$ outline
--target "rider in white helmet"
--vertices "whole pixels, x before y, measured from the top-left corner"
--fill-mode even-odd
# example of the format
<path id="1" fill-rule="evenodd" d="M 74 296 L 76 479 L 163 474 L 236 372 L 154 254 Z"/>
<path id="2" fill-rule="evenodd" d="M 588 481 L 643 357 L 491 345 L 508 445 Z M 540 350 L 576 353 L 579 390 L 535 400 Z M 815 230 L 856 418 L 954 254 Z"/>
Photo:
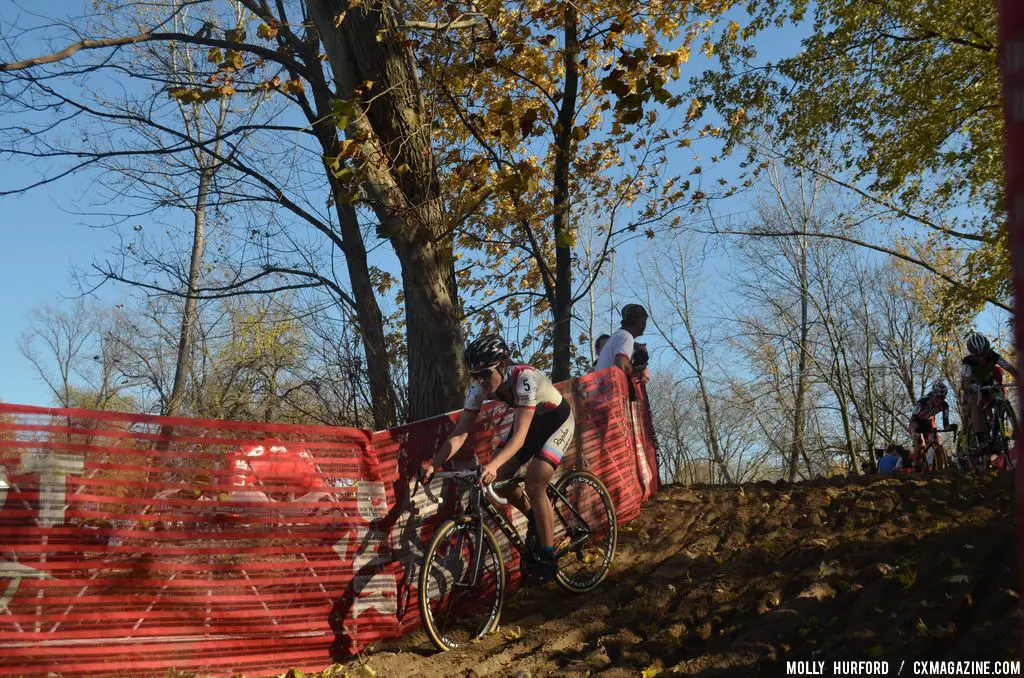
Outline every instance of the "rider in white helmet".
<path id="1" fill-rule="evenodd" d="M 1017 371 L 1012 365 L 993 350 L 987 337 L 974 331 L 966 340 L 968 355 L 962 359 L 962 380 L 964 399 L 964 411 L 969 413 L 969 427 L 968 432 L 982 437 L 986 436 L 984 410 L 991 398 L 991 393 L 984 393 L 981 387 L 1002 384 L 1002 370 L 1006 370 L 1016 379 Z"/>

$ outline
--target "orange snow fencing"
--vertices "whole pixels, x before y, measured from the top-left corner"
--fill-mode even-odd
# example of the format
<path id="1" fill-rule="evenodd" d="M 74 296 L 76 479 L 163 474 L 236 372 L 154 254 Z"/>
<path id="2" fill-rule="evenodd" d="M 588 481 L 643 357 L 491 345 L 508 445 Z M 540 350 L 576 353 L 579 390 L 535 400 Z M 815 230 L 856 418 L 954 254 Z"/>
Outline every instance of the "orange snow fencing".
<path id="1" fill-rule="evenodd" d="M 0 675 L 91 674 L 164 675 L 169 668 L 220 675 L 269 675 L 292 666 L 314 671 L 375 641 L 398 636 L 419 624 L 416 579 L 422 548 L 444 515 L 456 509 L 458 499 L 449 488 L 441 508 L 414 487 L 416 471 L 434 453 L 453 426 L 458 412 L 378 433 L 359 429 L 216 421 L 0 404 Z M 558 472 L 589 468 L 610 488 L 621 522 L 631 520 L 659 486 L 651 419 L 642 387 L 631 402 L 626 378 L 619 370 L 607 370 L 558 385 L 574 409 L 577 437 Z M 491 403 L 456 463 L 485 462 L 511 424 L 512 410 Z M 516 560 L 507 558 L 509 574 L 517 577 Z"/>

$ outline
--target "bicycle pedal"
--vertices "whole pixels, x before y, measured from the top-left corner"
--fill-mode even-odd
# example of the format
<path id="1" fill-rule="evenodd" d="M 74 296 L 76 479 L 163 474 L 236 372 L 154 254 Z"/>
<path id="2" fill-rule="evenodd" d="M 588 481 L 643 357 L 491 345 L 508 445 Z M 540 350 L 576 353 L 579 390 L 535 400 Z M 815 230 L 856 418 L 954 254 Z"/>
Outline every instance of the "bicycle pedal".
<path id="1" fill-rule="evenodd" d="M 529 586 L 542 586 L 554 582 L 557 574 L 557 570 L 554 574 L 549 575 L 534 572 L 529 574 L 524 578 L 524 582 Z"/>

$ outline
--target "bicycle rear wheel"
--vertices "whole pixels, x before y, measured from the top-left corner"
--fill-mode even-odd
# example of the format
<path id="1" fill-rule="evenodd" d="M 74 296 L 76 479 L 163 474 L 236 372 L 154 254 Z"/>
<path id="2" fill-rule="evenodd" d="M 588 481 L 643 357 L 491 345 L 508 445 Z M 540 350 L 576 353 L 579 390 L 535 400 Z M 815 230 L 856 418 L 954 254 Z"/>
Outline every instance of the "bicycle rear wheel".
<path id="1" fill-rule="evenodd" d="M 432 643 L 440 650 L 454 649 L 492 632 L 499 622 L 505 585 L 505 575 L 501 552 L 493 532 L 484 524 L 482 543 L 477 543 L 477 518 L 464 516 L 444 523 L 430 542 L 423 556 L 419 579 L 419 608 L 424 628 Z"/>
<path id="2" fill-rule="evenodd" d="M 608 491 L 600 480 L 591 472 L 576 471 L 563 476 L 554 487 L 568 502 L 564 501 L 555 494 L 550 496 L 555 519 L 554 547 L 558 565 L 557 582 L 562 588 L 574 592 L 586 592 L 597 586 L 607 575 L 614 557 L 617 540 L 617 525 L 614 506 Z"/>

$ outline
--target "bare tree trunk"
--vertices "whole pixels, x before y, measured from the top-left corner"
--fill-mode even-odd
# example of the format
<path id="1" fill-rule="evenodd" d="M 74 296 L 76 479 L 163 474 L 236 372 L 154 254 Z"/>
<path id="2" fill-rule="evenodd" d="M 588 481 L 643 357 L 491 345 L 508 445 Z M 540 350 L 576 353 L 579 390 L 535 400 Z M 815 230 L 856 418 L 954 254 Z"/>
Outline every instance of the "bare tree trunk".
<path id="1" fill-rule="evenodd" d="M 391 377 L 382 317 L 370 277 L 365 245 L 361 234 L 355 209 L 349 202 L 335 200 L 342 238 L 342 247 L 345 257 L 356 308 L 357 324 L 363 340 L 374 425 L 379 431 L 398 424 L 395 390 Z"/>
<path id="2" fill-rule="evenodd" d="M 689 346 L 684 348 L 674 340 L 672 331 L 656 318 L 652 318 L 652 322 L 673 352 L 696 375 L 699 391 L 704 438 L 709 452 L 708 461 L 708 480 L 719 476 L 727 483 L 735 482 L 719 436 L 719 422 L 712 404 L 713 398 L 707 383 L 705 372 L 704 350 L 694 325 L 687 276 L 688 257 L 682 245 L 677 243 L 676 256 L 671 258 L 671 270 L 667 280 L 656 258 L 651 260 L 661 288 L 658 292 L 672 309 L 673 313 L 683 324 Z M 645 271 L 639 271 L 640 276 L 647 282 Z"/>
<path id="3" fill-rule="evenodd" d="M 356 323 L 361 336 L 366 360 L 366 374 L 370 389 L 370 399 L 374 426 L 378 431 L 398 424 L 397 399 L 391 376 L 383 320 L 370 275 L 365 244 L 349 188 L 341 184 L 328 165 L 326 159 L 338 157 L 342 151 L 337 127 L 331 113 L 331 89 L 322 77 L 323 69 L 315 68 L 308 72 L 315 109 L 304 106 L 304 111 L 324 152 L 326 175 L 330 181 L 341 236 L 339 244 L 345 257 L 351 290 L 355 305 Z M 314 31 L 308 30 L 304 39 L 293 38 L 295 47 L 307 64 L 317 64 L 320 58 L 319 41 Z M 265 19 L 273 16 L 265 6 L 256 6 Z"/>
<path id="4" fill-rule="evenodd" d="M 214 172 L 212 168 L 206 167 L 199 171 L 199 180 L 194 212 L 193 233 L 193 241 L 190 253 L 190 264 L 185 301 L 179 337 L 172 388 L 163 412 L 166 416 L 174 416 L 179 413 L 184 397 L 186 380 L 190 371 L 190 358 L 194 328 L 197 321 L 197 298 L 205 246 L 205 219 L 209 188 Z"/>
<path id="5" fill-rule="evenodd" d="M 464 396 L 461 376 L 464 372 L 462 357 L 462 339 L 449 289 L 453 283 L 450 266 L 444 266 L 440 260 L 452 256 L 450 247 L 440 253 L 434 247 L 427 245 L 418 247 L 411 245 L 401 248 L 401 254 L 406 310 L 409 353 L 409 419 L 415 420 L 460 407 Z"/>
<path id="6" fill-rule="evenodd" d="M 598 357 L 595 348 L 595 333 L 596 295 L 592 285 L 588 293 L 588 323 L 589 353 L 591 357 L 591 365 L 595 364 Z M 590 253 L 588 250 L 588 266 L 590 262 Z"/>
<path id="7" fill-rule="evenodd" d="M 438 177 L 424 107 L 411 51 L 399 27 L 399 9 L 392 0 L 375 0 L 352 9 L 345 0 L 305 0 L 329 58 L 340 99 L 358 101 L 358 112 L 349 125 L 348 137 L 358 144 L 364 175 L 362 185 L 379 220 L 379 233 L 390 240 L 402 266 L 409 368 L 409 418 L 419 419 L 459 407 L 465 382 L 461 354 L 463 342 L 459 324 L 454 272 L 453 236 L 441 208 Z M 361 88 L 364 81 L 373 83 L 372 94 Z"/>
<path id="8" fill-rule="evenodd" d="M 184 399 L 185 386 L 191 371 L 192 344 L 198 316 L 198 297 L 200 290 L 200 279 L 205 249 L 205 228 L 210 186 L 219 167 L 218 158 L 222 144 L 220 134 L 224 127 L 228 112 L 227 104 L 222 99 L 212 132 L 216 139 L 212 156 L 206 153 L 200 144 L 193 150 L 198 178 L 197 190 L 193 213 L 193 240 L 189 255 L 190 261 L 185 300 L 180 329 L 172 388 L 164 412 L 168 417 L 179 413 Z M 196 141 L 203 141 L 203 116 L 199 108 L 182 104 L 180 110 L 185 128 Z M 190 81 L 195 81 L 194 65 L 187 49 L 182 52 L 172 47 L 170 65 L 173 70 Z"/>
<path id="9" fill-rule="evenodd" d="M 683 289 L 683 321 L 689 339 L 693 362 L 691 366 L 696 374 L 699 388 L 711 455 L 714 462 L 720 470 L 724 481 L 729 484 L 733 483 L 733 478 L 723 454 L 719 441 L 716 418 L 711 405 L 711 400 L 704 375 L 704 366 L 697 338 L 692 323 L 685 277 L 680 277 L 680 284 Z"/>
<path id="10" fill-rule="evenodd" d="M 554 175 L 553 216 L 552 223 L 555 239 L 556 278 L 553 311 L 554 320 L 553 337 L 554 343 L 552 377 L 553 381 L 561 381 L 569 378 L 572 337 L 571 332 L 572 310 L 572 275 L 571 262 L 572 238 L 569 203 L 569 172 L 573 154 L 574 139 L 573 134 L 579 86 L 578 41 L 578 18 L 576 6 L 571 2 L 565 2 L 563 6 L 564 16 L 564 37 L 563 60 L 565 71 L 565 83 L 558 118 Z"/>
<path id="11" fill-rule="evenodd" d="M 858 461 L 856 456 L 849 405 L 849 401 L 838 363 L 838 355 L 833 357 L 832 379 L 835 381 L 833 391 L 837 398 L 846 448 L 849 459 L 851 472 L 859 473 Z"/>
<path id="12" fill-rule="evenodd" d="M 807 276 L 807 250 L 805 237 L 800 237 L 799 242 L 800 252 L 799 273 L 800 295 L 800 321 L 798 347 L 798 370 L 795 403 L 794 401 L 792 451 L 788 478 L 791 483 L 796 480 L 800 458 L 806 458 L 805 443 L 805 397 L 808 379 L 808 354 L 807 343 L 809 331 L 808 315 L 809 295 Z"/>
<path id="13" fill-rule="evenodd" d="M 868 294 L 863 288 L 868 282 L 861 280 L 861 296 L 862 312 L 864 320 L 865 344 L 864 363 L 866 367 L 865 382 L 865 392 L 867 403 L 867 416 L 869 425 L 867 431 L 868 453 L 873 455 L 876 444 L 877 420 L 875 397 L 875 387 L 874 372 L 872 368 L 872 359 L 874 351 L 873 336 L 870 325 L 871 317 Z"/>

